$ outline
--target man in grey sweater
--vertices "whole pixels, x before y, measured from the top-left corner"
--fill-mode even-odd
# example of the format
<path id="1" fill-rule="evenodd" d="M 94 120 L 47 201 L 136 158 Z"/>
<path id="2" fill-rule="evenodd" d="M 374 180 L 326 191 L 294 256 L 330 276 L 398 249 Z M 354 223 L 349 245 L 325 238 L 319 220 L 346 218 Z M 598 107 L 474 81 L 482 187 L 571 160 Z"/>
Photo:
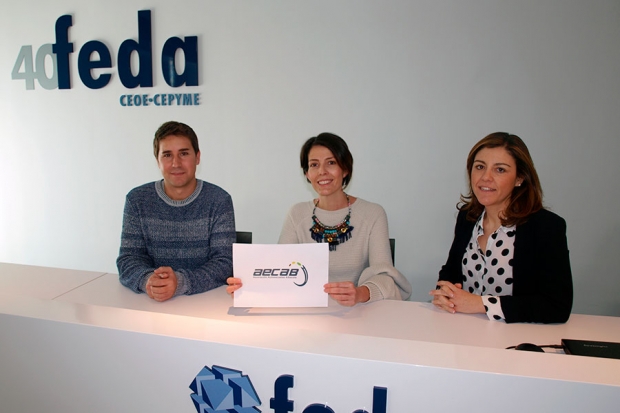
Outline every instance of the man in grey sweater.
<path id="1" fill-rule="evenodd" d="M 231 196 L 218 186 L 196 179 L 195 172 L 201 158 L 196 134 L 188 125 L 173 121 L 162 124 L 155 134 L 154 143 L 154 154 L 164 179 L 134 188 L 127 194 L 124 212 L 120 251 L 117 261 L 120 282 L 137 293 L 143 292 L 156 301 L 164 301 L 178 295 L 200 293 L 225 284 L 228 277 L 232 275 L 232 244 L 236 238 L 233 206 Z"/>

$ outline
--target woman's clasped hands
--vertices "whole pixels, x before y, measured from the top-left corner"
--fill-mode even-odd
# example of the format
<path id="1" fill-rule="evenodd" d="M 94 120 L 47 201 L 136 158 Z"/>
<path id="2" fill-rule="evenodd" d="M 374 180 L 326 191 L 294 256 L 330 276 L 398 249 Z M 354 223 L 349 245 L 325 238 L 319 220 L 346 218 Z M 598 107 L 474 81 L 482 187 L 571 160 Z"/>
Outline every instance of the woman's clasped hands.
<path id="1" fill-rule="evenodd" d="M 454 284 L 447 281 L 438 281 L 436 289 L 429 292 L 429 295 L 433 296 L 432 302 L 436 307 L 451 313 L 485 313 L 484 305 L 481 296 L 470 293 L 462 289 L 462 284 L 458 283 Z"/>

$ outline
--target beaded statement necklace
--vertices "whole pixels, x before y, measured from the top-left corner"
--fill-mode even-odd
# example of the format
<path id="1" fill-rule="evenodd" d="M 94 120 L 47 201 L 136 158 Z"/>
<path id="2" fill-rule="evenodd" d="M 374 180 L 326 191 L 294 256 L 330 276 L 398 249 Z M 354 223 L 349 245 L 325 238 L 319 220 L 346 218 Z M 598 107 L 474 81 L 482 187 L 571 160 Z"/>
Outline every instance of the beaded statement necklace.
<path id="1" fill-rule="evenodd" d="M 310 230 L 312 238 L 318 243 L 327 242 L 329 245 L 329 251 L 335 251 L 337 246 L 351 238 L 354 227 L 350 225 L 351 207 L 349 196 L 345 194 L 348 205 L 348 213 L 342 222 L 334 226 L 327 226 L 320 222 L 316 215 L 316 208 L 318 204 L 318 199 L 314 206 L 312 218 L 314 223 Z"/>

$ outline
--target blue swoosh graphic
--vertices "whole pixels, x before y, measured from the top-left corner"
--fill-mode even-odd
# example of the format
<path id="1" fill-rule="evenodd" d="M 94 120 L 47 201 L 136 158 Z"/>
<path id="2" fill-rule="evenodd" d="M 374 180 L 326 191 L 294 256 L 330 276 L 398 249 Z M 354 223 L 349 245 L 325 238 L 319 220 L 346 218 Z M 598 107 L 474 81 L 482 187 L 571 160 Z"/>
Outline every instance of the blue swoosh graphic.
<path id="1" fill-rule="evenodd" d="M 308 273 L 305 267 L 306 266 L 301 265 L 301 268 L 304 273 L 305 279 L 303 283 L 302 284 L 298 284 L 294 282 L 295 285 L 300 287 L 306 285 L 306 284 L 308 280 Z"/>

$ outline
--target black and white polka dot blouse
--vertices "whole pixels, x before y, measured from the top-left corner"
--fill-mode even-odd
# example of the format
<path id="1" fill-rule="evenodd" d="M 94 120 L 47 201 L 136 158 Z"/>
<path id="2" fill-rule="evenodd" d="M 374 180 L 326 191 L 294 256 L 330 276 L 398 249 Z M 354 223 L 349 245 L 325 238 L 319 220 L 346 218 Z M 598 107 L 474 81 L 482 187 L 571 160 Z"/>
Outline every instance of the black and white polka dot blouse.
<path id="1" fill-rule="evenodd" d="M 503 320 L 504 316 L 500 303 L 496 296 L 512 296 L 512 260 L 514 252 L 515 226 L 509 227 L 500 226 L 488 239 L 484 253 L 478 243 L 478 238 L 484 234 L 483 225 L 484 211 L 473 228 L 472 236 L 464 254 L 462 263 L 463 279 L 463 289 L 473 294 L 481 295 L 487 315 L 491 320 Z"/>

